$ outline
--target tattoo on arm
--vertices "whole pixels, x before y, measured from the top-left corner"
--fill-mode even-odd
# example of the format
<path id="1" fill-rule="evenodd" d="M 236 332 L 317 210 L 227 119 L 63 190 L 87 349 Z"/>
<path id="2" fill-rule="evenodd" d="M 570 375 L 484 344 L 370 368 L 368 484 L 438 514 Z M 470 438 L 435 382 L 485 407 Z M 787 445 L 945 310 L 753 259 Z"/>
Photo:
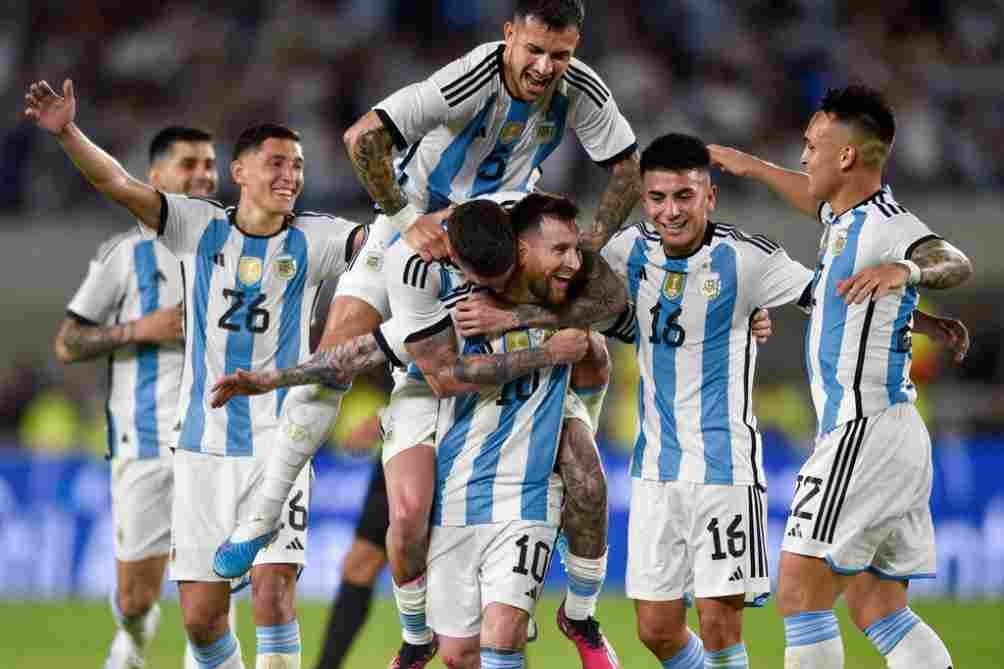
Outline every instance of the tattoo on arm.
<path id="1" fill-rule="evenodd" d="M 601 197 L 595 220 L 590 229 L 582 234 L 582 248 L 598 252 L 621 227 L 640 198 L 641 186 L 639 159 L 636 151 L 632 156 L 619 162 L 612 167 L 611 179 Z"/>
<path id="2" fill-rule="evenodd" d="M 129 322 L 110 326 L 97 326 L 85 325 L 69 318 L 64 321 L 57 338 L 57 346 L 61 346 L 66 355 L 59 356 L 66 362 L 73 362 L 91 360 L 105 356 L 118 349 L 131 343 L 133 334 L 133 323 Z"/>
<path id="3" fill-rule="evenodd" d="M 921 244 L 914 249 L 909 258 L 921 268 L 921 286 L 933 289 L 946 289 L 955 287 L 967 280 L 972 274 L 973 269 L 970 261 L 960 250 L 943 240 L 935 239 Z"/>
<path id="4" fill-rule="evenodd" d="M 386 362 L 387 358 L 371 333 L 355 337 L 344 343 L 318 352 L 297 367 L 276 370 L 276 387 L 282 387 L 315 384 L 338 385 L 347 385 L 359 373 Z"/>
<path id="5" fill-rule="evenodd" d="M 356 173 L 369 194 L 385 214 L 389 216 L 398 212 L 407 204 L 407 200 L 399 186 L 393 165 L 394 142 L 389 130 L 383 126 L 365 131 L 350 150 L 350 158 Z"/>
<path id="6" fill-rule="evenodd" d="M 584 274 L 581 278 L 581 292 L 571 298 L 569 302 L 557 309 L 549 309 L 538 305 L 524 304 L 514 307 L 513 312 L 521 327 L 558 328 L 585 328 L 618 316 L 626 307 L 628 302 L 626 288 L 622 280 L 599 254 L 583 251 Z"/>

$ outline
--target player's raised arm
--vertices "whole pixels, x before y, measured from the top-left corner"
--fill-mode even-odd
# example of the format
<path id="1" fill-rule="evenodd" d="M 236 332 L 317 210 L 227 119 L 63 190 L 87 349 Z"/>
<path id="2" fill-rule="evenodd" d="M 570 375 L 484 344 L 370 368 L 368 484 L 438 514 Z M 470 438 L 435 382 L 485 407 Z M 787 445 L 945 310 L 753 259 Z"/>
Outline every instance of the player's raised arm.
<path id="1" fill-rule="evenodd" d="M 582 233 L 581 242 L 583 249 L 595 252 L 600 251 L 614 234 L 621 228 L 640 198 L 641 186 L 639 153 L 635 151 L 610 165 L 611 176 L 606 188 L 602 194 L 594 222 L 590 228 Z"/>
<path id="2" fill-rule="evenodd" d="M 395 228 L 402 233 L 410 246 L 421 254 L 425 261 L 448 255 L 448 243 L 440 222 L 446 214 L 431 213 L 423 216 L 415 206 L 409 203 L 398 183 L 393 164 L 395 141 L 391 130 L 386 127 L 377 112 L 370 110 L 345 132 L 343 139 L 350 159 L 357 175 L 371 197 Z"/>
<path id="3" fill-rule="evenodd" d="M 61 97 L 44 80 L 31 85 L 25 98 L 26 104 L 25 115 L 41 128 L 56 136 L 65 152 L 83 175 L 97 190 L 110 199 L 126 207 L 149 228 L 158 231 L 161 214 L 161 196 L 155 189 L 130 175 L 117 160 L 88 139 L 75 123 L 76 101 L 71 79 L 64 80 Z"/>
<path id="4" fill-rule="evenodd" d="M 818 221 L 818 202 L 809 194 L 808 175 L 802 172 L 787 169 L 736 149 L 712 144 L 707 147 L 711 154 L 713 166 L 739 177 L 752 179 L 766 185 L 795 208 Z"/>

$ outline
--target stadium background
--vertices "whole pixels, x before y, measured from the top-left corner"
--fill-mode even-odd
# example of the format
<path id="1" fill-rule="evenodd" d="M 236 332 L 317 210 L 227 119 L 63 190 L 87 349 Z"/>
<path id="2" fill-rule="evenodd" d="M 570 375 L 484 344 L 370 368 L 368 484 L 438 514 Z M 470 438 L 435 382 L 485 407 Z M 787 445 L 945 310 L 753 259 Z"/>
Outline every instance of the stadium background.
<path id="1" fill-rule="evenodd" d="M 221 162 L 221 200 L 235 196 L 226 169 L 232 140 L 247 123 L 277 119 L 302 131 L 308 178 L 301 205 L 368 222 L 372 213 L 340 145 L 343 130 L 371 105 L 399 86 L 422 77 L 479 42 L 498 39 L 512 4 L 503 0 L 280 2 L 151 4 L 38 0 L 7 8 L 0 20 L 0 88 L 9 110 L 0 117 L 0 278 L 7 287 L 0 299 L 0 623 L 0 667 L 97 666 L 111 633 L 111 618 L 103 601 L 113 580 L 106 463 L 102 460 L 104 363 L 59 367 L 49 350 L 55 329 L 99 242 L 130 224 L 128 217 L 93 194 L 52 141 L 20 118 L 21 98 L 28 81 L 75 79 L 80 125 L 138 176 L 146 172 L 146 147 L 154 131 L 171 122 L 213 129 Z M 601 73 L 643 145 L 662 132 L 681 129 L 794 167 L 800 150 L 802 127 L 826 87 L 860 80 L 885 89 L 897 110 L 900 129 L 888 175 L 899 200 L 970 255 L 977 270 L 973 281 L 948 294 L 927 293 L 925 308 L 965 319 L 975 339 L 968 361 L 959 368 L 917 338 L 914 371 L 936 446 L 935 510 L 939 545 L 939 580 L 915 587 L 923 613 L 942 623 L 959 666 L 994 667 L 1004 664 L 1000 635 L 1004 614 L 1004 404 L 1001 293 L 1004 269 L 994 250 L 1002 246 L 1004 109 L 1004 8 L 997 2 L 829 2 L 810 0 L 729 3 L 705 0 L 628 2 L 590 3 L 579 56 Z M 775 558 L 794 471 L 810 444 L 813 420 L 802 368 L 802 317 L 777 310 L 775 337 L 762 350 L 755 401 L 767 439 L 772 544 Z M 318 601 L 304 606 L 306 659 L 315 653 L 324 604 L 338 585 L 338 569 L 369 474 L 368 460 L 330 450 L 319 461 L 308 568 L 301 595 Z M 602 436 L 610 481 L 612 522 L 610 576 L 601 611 L 628 667 L 647 662 L 633 634 L 633 613 L 621 597 L 627 492 L 626 459 L 634 428 L 634 375 L 629 348 L 619 348 Z M 723 176 L 717 218 L 780 239 L 791 255 L 809 264 L 814 259 L 819 230 L 789 213 L 767 190 Z M 547 161 L 543 187 L 574 195 L 589 217 L 606 179 L 572 139 Z M 396 642 L 396 621 L 386 600 L 375 612 L 359 654 L 349 666 L 377 666 Z M 750 615 L 749 643 L 754 660 L 780 648 L 781 630 L 774 611 Z M 170 607 L 151 666 L 169 666 L 179 654 L 177 617 Z M 379 403 L 380 378 L 359 388 L 338 436 Z M 571 666 L 568 650 L 545 623 L 545 641 L 529 656 L 548 666 Z M 852 666 L 881 666 L 878 657 L 845 626 Z"/>

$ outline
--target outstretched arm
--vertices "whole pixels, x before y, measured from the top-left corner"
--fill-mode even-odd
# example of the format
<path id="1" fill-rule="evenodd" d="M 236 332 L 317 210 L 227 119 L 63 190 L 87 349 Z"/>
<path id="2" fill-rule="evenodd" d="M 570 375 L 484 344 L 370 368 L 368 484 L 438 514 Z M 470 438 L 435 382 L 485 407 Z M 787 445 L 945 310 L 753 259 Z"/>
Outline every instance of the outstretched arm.
<path id="1" fill-rule="evenodd" d="M 159 229 L 161 213 L 161 196 L 155 189 L 131 176 L 116 159 L 88 139 L 74 122 L 76 101 L 71 80 L 67 79 L 63 85 L 63 96 L 58 95 L 45 80 L 32 84 L 25 98 L 26 104 L 25 115 L 43 129 L 56 136 L 63 149 L 84 177 L 100 192 L 113 201 L 127 208 L 145 225 L 155 231 Z"/>
<path id="2" fill-rule="evenodd" d="M 640 162 L 638 152 L 632 154 L 611 166 L 611 176 L 607 186 L 601 197 L 596 217 L 591 227 L 582 233 L 580 243 L 583 249 L 598 252 L 621 227 L 627 219 L 639 199 L 641 191 Z"/>
<path id="3" fill-rule="evenodd" d="M 373 200 L 390 220 L 391 224 L 403 234 L 408 245 L 420 253 L 425 261 L 448 255 L 447 237 L 440 223 L 447 213 L 437 213 L 422 215 L 407 199 L 399 185 L 393 164 L 394 142 L 392 134 L 375 111 L 369 111 L 346 131 L 343 138 L 350 160 L 359 179 Z"/>
<path id="4" fill-rule="evenodd" d="M 727 172 L 740 177 L 753 179 L 766 185 L 796 209 L 818 221 L 818 203 L 808 192 L 808 176 L 804 173 L 784 168 L 733 148 L 713 144 L 708 146 L 713 165 Z"/>
<path id="5" fill-rule="evenodd" d="M 110 326 L 89 325 L 70 318 L 64 319 L 57 334 L 54 346 L 57 359 L 61 362 L 68 363 L 91 360 L 107 355 L 117 349 L 131 344 L 164 342 L 180 340 L 183 335 L 181 304 L 157 310 L 137 320 Z"/>

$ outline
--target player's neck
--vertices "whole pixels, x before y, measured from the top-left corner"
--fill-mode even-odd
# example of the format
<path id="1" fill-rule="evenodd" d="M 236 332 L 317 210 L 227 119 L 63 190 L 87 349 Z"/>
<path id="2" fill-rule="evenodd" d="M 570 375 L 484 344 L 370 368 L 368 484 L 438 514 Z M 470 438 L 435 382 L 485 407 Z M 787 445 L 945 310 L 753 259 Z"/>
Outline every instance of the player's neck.
<path id="1" fill-rule="evenodd" d="M 268 212 L 257 206 L 246 198 L 241 197 L 237 208 L 235 218 L 236 225 L 243 233 L 256 236 L 265 237 L 277 234 L 286 224 L 288 216 L 281 213 Z"/>
<path id="2" fill-rule="evenodd" d="M 838 216 L 868 199 L 882 188 L 882 177 L 881 172 L 871 173 L 871 172 L 855 176 L 847 181 L 828 202 L 834 214 Z"/>

